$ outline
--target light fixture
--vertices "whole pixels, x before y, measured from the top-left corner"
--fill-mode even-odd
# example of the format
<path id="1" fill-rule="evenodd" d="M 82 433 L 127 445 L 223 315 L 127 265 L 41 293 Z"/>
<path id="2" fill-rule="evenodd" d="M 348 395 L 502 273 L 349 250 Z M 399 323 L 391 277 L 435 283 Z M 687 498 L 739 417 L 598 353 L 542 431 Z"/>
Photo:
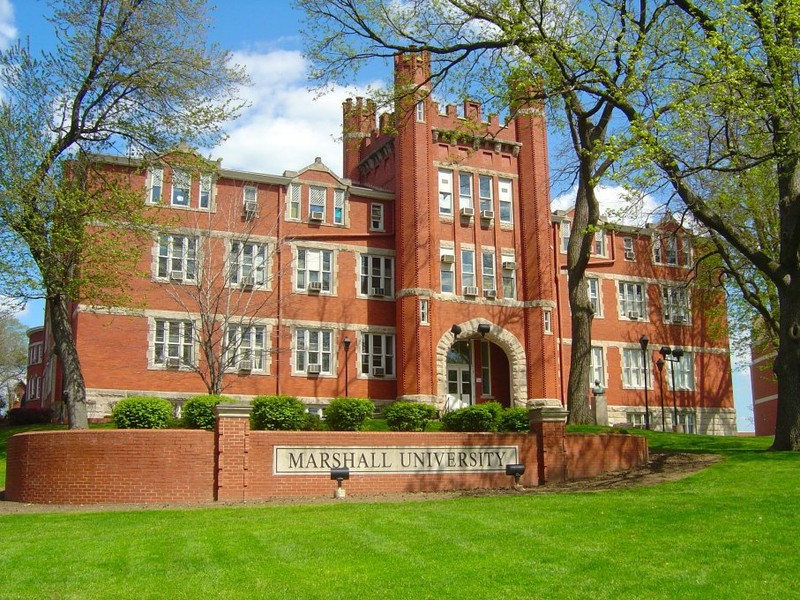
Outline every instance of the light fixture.
<path id="1" fill-rule="evenodd" d="M 453 335 L 455 339 L 456 338 L 461 334 L 462 330 L 462 329 L 459 325 L 455 324 L 453 324 L 450 330 L 450 331 Z"/>
<path id="2" fill-rule="evenodd" d="M 349 368 L 348 351 L 351 344 L 351 340 L 347 335 L 343 339 L 343 345 L 345 353 L 345 397 L 349 397 Z"/>
<path id="3" fill-rule="evenodd" d="M 649 368 L 649 365 L 646 354 L 649 342 L 649 338 L 645 335 L 641 335 L 639 342 L 642 352 L 642 363 L 644 379 L 645 419 L 645 429 L 649 430 L 650 428 L 648 393 L 647 373 Z"/>
<path id="4" fill-rule="evenodd" d="M 477 330 L 481 337 L 485 337 L 485 335 L 491 331 L 491 326 L 488 324 L 484 323 L 477 325 Z"/>
<path id="5" fill-rule="evenodd" d="M 514 489 L 519 490 L 523 489 L 520 484 L 520 480 L 521 476 L 525 473 L 525 464 L 506 464 L 505 471 L 507 476 L 514 476 Z"/>
<path id="6" fill-rule="evenodd" d="M 334 498 L 345 498 L 346 494 L 345 490 L 342 485 L 344 480 L 349 480 L 350 473 L 348 468 L 331 468 L 330 475 L 331 480 L 337 481 L 337 487 L 334 494 Z"/>

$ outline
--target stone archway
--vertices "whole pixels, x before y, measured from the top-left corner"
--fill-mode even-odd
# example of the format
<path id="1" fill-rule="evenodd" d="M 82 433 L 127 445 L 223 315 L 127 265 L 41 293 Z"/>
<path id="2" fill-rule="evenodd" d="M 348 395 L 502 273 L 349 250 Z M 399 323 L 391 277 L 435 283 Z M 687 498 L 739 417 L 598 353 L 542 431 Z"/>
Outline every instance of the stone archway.
<path id="1" fill-rule="evenodd" d="M 477 318 L 457 324 L 462 329 L 459 338 L 479 336 L 478 325 L 488 324 L 490 329 L 483 339 L 492 342 L 503 350 L 508 358 L 510 367 L 511 407 L 526 407 L 528 398 L 526 357 L 523 345 L 512 333 L 484 319 Z M 455 337 L 452 332 L 447 331 L 441 336 L 436 349 L 437 375 L 437 405 L 443 405 L 447 394 L 447 353 L 455 341 Z"/>

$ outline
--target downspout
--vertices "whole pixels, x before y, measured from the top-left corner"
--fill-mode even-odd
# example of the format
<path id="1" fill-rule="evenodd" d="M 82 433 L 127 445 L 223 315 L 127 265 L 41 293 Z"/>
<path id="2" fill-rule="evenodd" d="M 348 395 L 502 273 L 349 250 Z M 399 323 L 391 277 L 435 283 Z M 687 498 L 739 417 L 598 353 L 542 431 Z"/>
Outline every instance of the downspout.
<path id="1" fill-rule="evenodd" d="M 275 388 L 275 394 L 281 396 L 281 355 L 282 309 L 282 290 L 284 278 L 280 276 L 282 273 L 282 255 L 283 241 L 281 236 L 282 214 L 282 208 L 285 204 L 284 190 L 283 186 L 279 186 L 278 194 L 279 200 L 277 210 L 277 223 L 276 227 L 277 235 L 276 252 L 278 277 L 276 282 L 277 288 L 277 307 L 275 341 L 276 346 L 275 351 L 275 371 L 276 375 Z"/>
<path id="2" fill-rule="evenodd" d="M 564 376 L 563 338 L 562 333 L 562 313 L 561 290 L 562 285 L 560 280 L 561 272 L 560 258 L 561 248 L 559 236 L 557 232 L 558 228 L 551 224 L 553 241 L 555 269 L 556 305 L 558 350 L 559 364 L 558 368 L 559 374 L 559 380 L 561 391 L 561 398 L 562 406 L 566 406 L 566 394 Z"/>

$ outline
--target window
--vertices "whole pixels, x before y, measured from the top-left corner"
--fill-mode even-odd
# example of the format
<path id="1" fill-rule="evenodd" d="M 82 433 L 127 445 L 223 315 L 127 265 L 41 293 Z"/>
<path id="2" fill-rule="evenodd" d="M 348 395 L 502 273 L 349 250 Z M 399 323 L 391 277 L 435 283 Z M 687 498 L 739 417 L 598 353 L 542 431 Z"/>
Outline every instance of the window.
<path id="1" fill-rule="evenodd" d="M 499 179 L 498 184 L 499 194 L 498 198 L 499 212 L 499 218 L 501 223 L 512 223 L 513 219 L 513 201 L 512 184 L 511 180 L 505 179 Z"/>
<path id="2" fill-rule="evenodd" d="M 163 194 L 163 168 L 153 168 L 148 171 L 147 185 L 148 191 L 147 199 L 149 203 L 157 204 L 162 202 Z"/>
<path id="3" fill-rule="evenodd" d="M 288 218 L 294 220 L 299 220 L 301 212 L 301 185 L 293 183 L 289 185 L 287 194 L 288 198 Z"/>
<path id="4" fill-rule="evenodd" d="M 489 211 L 493 210 L 492 181 L 492 177 L 488 176 L 479 176 L 479 204 L 480 202 L 479 211 Z"/>
<path id="5" fill-rule="evenodd" d="M 645 412 L 630 412 L 626 414 L 627 418 L 627 422 L 630 426 L 638 428 L 644 428 L 646 424 L 645 416 Z"/>
<path id="6" fill-rule="evenodd" d="M 304 329 L 297 329 L 295 335 L 295 370 L 302 373 L 307 372 L 309 365 L 315 365 L 314 370 L 324 374 L 330 374 L 332 357 L 331 348 L 332 333 L 328 330 Z"/>
<path id="7" fill-rule="evenodd" d="M 461 255 L 462 287 L 476 287 L 475 272 L 475 252 L 472 250 L 462 250 Z"/>
<path id="8" fill-rule="evenodd" d="M 178 169 L 173 169 L 172 193 L 171 198 L 171 204 L 175 206 L 188 206 L 189 202 L 191 182 L 191 176 L 189 172 Z"/>
<path id="9" fill-rule="evenodd" d="M 459 173 L 459 207 L 460 209 L 473 207 L 473 193 L 472 189 L 473 181 L 472 173 Z"/>
<path id="10" fill-rule="evenodd" d="M 622 350 L 623 366 L 623 387 L 628 388 L 644 388 L 644 382 L 645 372 L 642 362 L 643 358 L 641 348 L 625 348 Z M 652 378 L 648 377 L 648 386 L 651 379 Z"/>
<path id="11" fill-rule="evenodd" d="M 452 265 L 452 260 L 450 262 L 440 261 L 440 275 L 441 293 L 455 293 L 455 285 L 453 263 Z M 452 258 L 452 253 L 445 256 L 449 256 Z"/>
<path id="12" fill-rule="evenodd" d="M 395 341 L 395 336 L 386 334 L 376 334 L 362 333 L 361 356 L 361 374 L 368 376 L 389 377 L 395 375 L 394 349 Z"/>
<path id="13" fill-rule="evenodd" d="M 297 277 L 297 285 L 296 289 L 300 290 L 317 289 L 320 291 L 330 292 L 332 288 L 332 251 L 324 250 L 316 250 L 299 248 L 298 251 L 298 256 L 296 273 Z"/>
<path id="14" fill-rule="evenodd" d="M 325 221 L 326 194 L 326 188 L 317 186 L 311 186 L 309 189 L 309 218 L 313 220 L 318 220 Z"/>
<path id="15" fill-rule="evenodd" d="M 594 240 L 593 253 L 598 256 L 606 256 L 606 240 L 605 231 L 602 229 L 596 229 L 594 236 Z"/>
<path id="16" fill-rule="evenodd" d="M 345 191 L 340 189 L 334 189 L 334 203 L 333 222 L 337 225 L 343 225 L 345 216 Z"/>
<path id="17" fill-rule="evenodd" d="M 512 267 L 511 269 L 505 268 L 506 263 L 514 263 L 514 256 L 502 256 L 503 266 L 502 275 L 503 297 L 509 299 L 516 299 L 516 271 Z"/>
<path id="18" fill-rule="evenodd" d="M 687 289 L 680 286 L 662 286 L 662 311 L 665 322 L 680 323 L 688 323 L 690 314 Z"/>
<path id="19" fill-rule="evenodd" d="M 416 122 L 425 122 L 425 110 L 424 101 L 421 100 L 416 103 Z"/>
<path id="20" fill-rule="evenodd" d="M 419 305 L 420 311 L 419 316 L 420 320 L 420 324 L 425 325 L 429 324 L 429 299 L 419 299 Z"/>
<path id="21" fill-rule="evenodd" d="M 385 227 L 384 222 L 384 205 L 380 203 L 372 203 L 370 207 L 370 230 L 377 231 L 383 231 Z"/>
<path id="22" fill-rule="evenodd" d="M 683 238 L 679 254 L 679 240 L 674 234 L 663 239 L 657 238 L 653 240 L 653 259 L 655 263 L 676 266 L 680 265 L 687 266 L 690 264 L 691 254 L 691 245 Z"/>
<path id="23" fill-rule="evenodd" d="M 697 424 L 696 414 L 693 412 L 684 412 L 678 414 L 678 424 L 683 426 L 683 431 L 686 433 L 690 433 L 692 434 L 697 433 Z"/>
<path id="24" fill-rule="evenodd" d="M 264 371 L 265 327 L 259 326 L 229 325 L 226 332 L 225 349 L 225 363 L 226 367 L 235 369 L 259 371 Z"/>
<path id="25" fill-rule="evenodd" d="M 482 339 L 480 343 L 481 362 L 482 395 L 487 396 L 491 395 L 491 360 L 490 343 Z"/>
<path id="26" fill-rule="evenodd" d="M 452 173 L 451 171 L 439 170 L 439 213 L 443 215 L 453 215 L 453 210 Z"/>
<path id="27" fill-rule="evenodd" d="M 660 238 L 654 238 L 653 241 L 653 259 L 654 263 L 661 264 L 664 262 L 663 257 L 664 255 L 662 242 Z"/>
<path id="28" fill-rule="evenodd" d="M 176 235 L 160 235 L 159 240 L 159 250 L 157 272 L 159 278 L 183 281 L 194 281 L 196 276 L 197 258 L 197 239 L 193 237 Z"/>
<path id="29" fill-rule="evenodd" d="M 605 380 L 604 359 L 603 348 L 594 346 L 591 349 L 591 386 L 598 385 L 605 387 Z"/>
<path id="30" fill-rule="evenodd" d="M 190 366 L 194 364 L 194 328 L 191 321 L 178 321 L 156 320 L 153 353 L 153 361 L 155 365 L 171 367 Z"/>
<path id="31" fill-rule="evenodd" d="M 678 362 L 672 360 L 668 361 L 670 365 L 671 371 L 668 381 L 668 389 L 682 391 L 690 391 L 695 389 L 694 379 L 693 356 L 691 352 L 685 352 Z M 672 385 L 672 376 L 674 373 L 675 387 L 674 389 Z"/>
<path id="32" fill-rule="evenodd" d="M 592 305 L 595 316 L 602 316 L 602 306 L 600 300 L 600 284 L 598 278 L 587 278 L 588 297 Z"/>
<path id="33" fill-rule="evenodd" d="M 546 308 L 543 312 L 543 328 L 545 334 L 552 334 L 552 311 Z"/>
<path id="34" fill-rule="evenodd" d="M 666 247 L 665 260 L 666 264 L 671 265 L 678 265 L 678 239 L 674 236 L 669 236 L 666 241 Z"/>
<path id="35" fill-rule="evenodd" d="M 266 244 L 235 242 L 231 243 L 229 259 L 229 280 L 231 284 L 245 284 L 263 286 L 266 282 L 266 262 L 267 248 Z"/>
<path id="36" fill-rule="evenodd" d="M 256 186 L 244 186 L 243 191 L 243 201 L 246 203 L 258 203 L 258 190 Z"/>
<path id="37" fill-rule="evenodd" d="M 212 191 L 212 178 L 211 174 L 205 173 L 200 175 L 200 193 L 198 207 L 203 210 L 207 210 L 211 207 Z"/>
<path id="38" fill-rule="evenodd" d="M 561 242 L 561 252 L 566 253 L 568 249 L 569 240 L 571 228 L 571 223 L 565 220 L 561 222 L 560 226 Z"/>
<path id="39" fill-rule="evenodd" d="M 623 237 L 623 244 L 624 256 L 625 260 L 631 261 L 635 260 L 634 246 L 632 237 Z"/>
<path id="40" fill-rule="evenodd" d="M 483 291 L 492 291 L 496 290 L 495 263 L 495 254 L 492 252 L 482 251 L 482 287 Z"/>
<path id="41" fill-rule="evenodd" d="M 360 285 L 360 293 L 364 295 L 393 296 L 393 273 L 394 259 L 389 257 L 366 255 L 361 255 L 361 262 Z"/>
<path id="42" fill-rule="evenodd" d="M 31 365 L 38 364 L 42 362 L 43 347 L 43 343 L 35 343 L 30 345 L 29 351 L 28 364 Z"/>
<path id="43" fill-rule="evenodd" d="M 646 309 L 644 295 L 644 285 L 639 283 L 632 283 L 619 281 L 619 304 L 620 316 L 626 317 L 634 320 L 646 317 Z"/>
<path id="44" fill-rule="evenodd" d="M 681 265 L 686 266 L 691 266 L 692 262 L 692 245 L 691 240 L 686 237 L 681 237 Z"/>

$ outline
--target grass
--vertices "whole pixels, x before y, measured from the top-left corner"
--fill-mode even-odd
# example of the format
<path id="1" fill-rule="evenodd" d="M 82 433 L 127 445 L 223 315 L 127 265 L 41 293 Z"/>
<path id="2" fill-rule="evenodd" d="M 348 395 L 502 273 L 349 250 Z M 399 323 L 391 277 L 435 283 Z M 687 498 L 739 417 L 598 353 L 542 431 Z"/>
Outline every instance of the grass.
<path id="1" fill-rule="evenodd" d="M 800 527 L 796 509 L 800 486 L 800 454 L 765 452 L 769 438 L 724 438 L 647 432 L 652 448 L 725 454 L 727 460 L 678 482 L 651 487 L 597 493 L 508 495 L 390 504 L 345 502 L 321 505 L 248 507 L 132 512 L 7 515 L 0 518 L 4 552 L 0 554 L 0 570 L 4 575 L 1 598 L 474 598 L 790 598 L 800 596 L 798 538 Z"/>

